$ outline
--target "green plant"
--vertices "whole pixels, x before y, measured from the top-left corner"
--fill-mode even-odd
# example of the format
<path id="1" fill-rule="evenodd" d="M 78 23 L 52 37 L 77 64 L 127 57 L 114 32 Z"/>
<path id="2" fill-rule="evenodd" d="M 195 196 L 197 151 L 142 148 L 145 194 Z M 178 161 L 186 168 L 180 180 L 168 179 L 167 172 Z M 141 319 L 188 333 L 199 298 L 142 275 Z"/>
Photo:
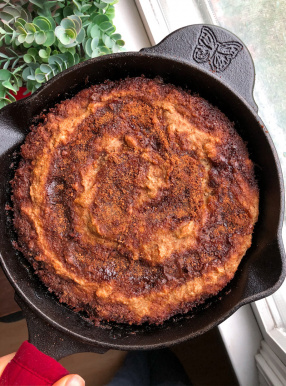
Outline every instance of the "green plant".
<path id="1" fill-rule="evenodd" d="M 124 44 L 120 34 L 115 33 L 116 29 L 113 23 L 113 19 L 115 14 L 114 5 L 118 0 L 99 0 L 95 1 L 85 0 L 61 0 L 55 1 L 29 0 L 21 0 L 16 2 L 12 0 L 3 0 L 0 4 L 0 45 L 1 49 L 0 56 L 0 108 L 16 100 L 15 95 L 22 85 L 26 87 L 28 92 L 33 92 L 45 82 L 63 70 L 87 59 L 115 52 L 121 51 Z"/>

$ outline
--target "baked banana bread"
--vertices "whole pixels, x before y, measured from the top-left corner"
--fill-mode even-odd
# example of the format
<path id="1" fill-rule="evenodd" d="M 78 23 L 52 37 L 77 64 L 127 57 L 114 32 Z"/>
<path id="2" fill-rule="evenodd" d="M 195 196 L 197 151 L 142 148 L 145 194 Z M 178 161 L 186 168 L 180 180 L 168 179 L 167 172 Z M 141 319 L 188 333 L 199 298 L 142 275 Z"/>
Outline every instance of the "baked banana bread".
<path id="1" fill-rule="evenodd" d="M 103 320 L 137 324 L 145 322 L 159 324 L 175 314 L 187 312 L 224 288 L 233 277 L 242 258 L 251 244 L 253 228 L 258 216 L 258 191 L 253 165 L 249 158 L 246 146 L 235 130 L 233 125 L 222 112 L 202 98 L 160 80 L 137 77 L 95 85 L 80 92 L 71 99 L 63 101 L 44 115 L 42 121 L 32 128 L 21 148 L 22 159 L 12 181 L 13 195 L 14 225 L 18 235 L 17 246 L 31 263 L 42 281 L 59 299 L 77 311 L 84 310 L 96 324 Z"/>

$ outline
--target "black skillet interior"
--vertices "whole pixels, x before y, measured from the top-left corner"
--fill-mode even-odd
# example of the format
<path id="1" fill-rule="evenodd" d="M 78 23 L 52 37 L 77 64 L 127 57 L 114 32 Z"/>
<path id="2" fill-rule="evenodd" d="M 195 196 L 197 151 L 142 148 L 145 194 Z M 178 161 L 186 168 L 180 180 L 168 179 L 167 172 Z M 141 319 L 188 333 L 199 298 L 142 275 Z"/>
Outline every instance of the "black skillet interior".
<path id="1" fill-rule="evenodd" d="M 229 316 L 242 305 L 271 294 L 279 287 L 285 276 L 285 260 L 281 237 L 281 232 L 283 213 L 283 193 L 282 176 L 278 159 L 270 137 L 255 111 L 256 107 L 252 97 L 254 78 L 253 62 L 245 46 L 235 55 L 221 57 L 223 65 L 219 68 L 214 59 L 219 53 L 220 44 L 225 42 L 242 44 L 239 39 L 226 30 L 212 26 L 193 25 L 176 31 L 156 46 L 137 53 L 123 53 L 96 58 L 76 66 L 55 77 L 29 98 L 10 105 L 0 111 L 0 151 L 1 163 L 0 188 L 1 198 L 0 225 L 1 235 L 0 248 L 3 267 L 6 274 L 16 291 L 19 301 L 27 316 L 31 342 L 48 354 L 57 358 L 76 352 L 85 351 L 105 352 L 108 348 L 125 349 L 148 349 L 168 346 L 196 336 L 215 326 Z M 153 78 L 159 75 L 165 82 L 169 82 L 200 95 L 221 109 L 235 124 L 236 129 L 247 143 L 250 155 L 256 166 L 256 173 L 260 190 L 260 210 L 259 219 L 254 232 L 252 245 L 243 260 L 233 280 L 222 293 L 208 301 L 205 305 L 184 316 L 174 317 L 160 326 L 143 325 L 139 327 L 111 324 L 101 327 L 96 327 L 61 303 L 41 284 L 30 266 L 22 256 L 14 250 L 11 242 L 15 237 L 5 206 L 9 201 L 10 192 L 9 181 L 13 176 L 13 168 L 9 167 L 15 158 L 14 152 L 18 150 L 26 135 L 33 118 L 45 109 L 52 107 L 57 102 L 71 96 L 91 84 L 103 82 L 107 79 L 120 79 L 129 76 L 140 76 L 141 74 Z M 204 47 L 205 41 L 201 38 L 208 32 L 216 44 Z M 196 49 L 208 54 L 207 59 L 200 59 L 194 54 Z"/>

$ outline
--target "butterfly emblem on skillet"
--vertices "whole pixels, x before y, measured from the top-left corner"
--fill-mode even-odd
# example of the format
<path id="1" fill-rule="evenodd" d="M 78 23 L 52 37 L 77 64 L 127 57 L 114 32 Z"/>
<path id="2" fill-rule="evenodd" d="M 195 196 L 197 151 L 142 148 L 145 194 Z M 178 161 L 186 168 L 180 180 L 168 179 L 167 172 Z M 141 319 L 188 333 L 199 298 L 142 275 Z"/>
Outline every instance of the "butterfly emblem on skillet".
<path id="1" fill-rule="evenodd" d="M 206 27 L 202 27 L 198 41 L 193 54 L 193 58 L 196 62 L 200 63 L 209 62 L 211 69 L 216 72 L 223 72 L 242 49 L 243 45 L 238 42 L 233 41 L 227 42 L 219 42 L 214 34 L 210 28 Z"/>

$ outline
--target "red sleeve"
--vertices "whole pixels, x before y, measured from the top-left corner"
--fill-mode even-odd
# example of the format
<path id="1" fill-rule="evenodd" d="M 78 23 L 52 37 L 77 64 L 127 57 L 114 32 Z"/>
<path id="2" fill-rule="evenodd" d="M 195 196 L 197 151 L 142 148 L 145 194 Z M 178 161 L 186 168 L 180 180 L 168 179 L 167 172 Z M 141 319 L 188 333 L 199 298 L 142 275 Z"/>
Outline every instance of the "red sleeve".
<path id="1" fill-rule="evenodd" d="M 13 358 L 6 367 L 0 379 L 0 386 L 31 386 L 54 385 L 52 384 L 69 373 L 67 370 L 54 359 L 46 355 L 40 351 L 33 345 L 26 340 L 21 346 Z"/>

